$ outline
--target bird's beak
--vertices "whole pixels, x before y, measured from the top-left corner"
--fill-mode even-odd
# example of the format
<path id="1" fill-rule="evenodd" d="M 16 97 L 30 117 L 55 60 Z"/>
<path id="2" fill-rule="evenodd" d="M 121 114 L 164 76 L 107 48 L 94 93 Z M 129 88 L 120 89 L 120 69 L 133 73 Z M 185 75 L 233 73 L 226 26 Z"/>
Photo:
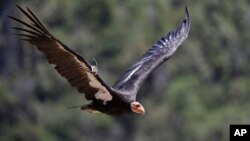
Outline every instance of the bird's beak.
<path id="1" fill-rule="evenodd" d="M 140 114 L 144 115 L 145 113 L 145 109 L 144 108 L 140 103 L 136 102 L 132 102 L 131 104 L 131 108 L 132 112 L 139 114 Z"/>
<path id="2" fill-rule="evenodd" d="M 137 110 L 138 112 L 137 113 L 144 115 L 145 114 L 145 110 L 143 106 L 139 107 Z"/>

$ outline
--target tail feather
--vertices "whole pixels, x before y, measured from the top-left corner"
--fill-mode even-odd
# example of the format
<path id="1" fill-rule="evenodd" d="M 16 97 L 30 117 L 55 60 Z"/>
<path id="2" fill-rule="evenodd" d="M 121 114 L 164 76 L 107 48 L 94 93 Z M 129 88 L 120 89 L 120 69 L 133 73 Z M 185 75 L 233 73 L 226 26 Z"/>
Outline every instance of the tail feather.
<path id="1" fill-rule="evenodd" d="M 89 105 L 83 105 L 79 106 L 71 106 L 67 107 L 68 109 L 77 108 L 81 108 L 81 110 L 88 110 L 89 109 Z"/>
<path id="2" fill-rule="evenodd" d="M 101 112 L 93 108 L 92 108 L 91 104 L 87 104 L 89 105 L 76 106 L 66 107 L 71 109 L 74 108 L 79 108 L 80 106 L 81 110 L 86 110 L 90 113 L 101 113 Z"/>
<path id="3" fill-rule="evenodd" d="M 81 106 L 69 106 L 71 107 L 66 107 L 69 109 L 83 107 Z"/>

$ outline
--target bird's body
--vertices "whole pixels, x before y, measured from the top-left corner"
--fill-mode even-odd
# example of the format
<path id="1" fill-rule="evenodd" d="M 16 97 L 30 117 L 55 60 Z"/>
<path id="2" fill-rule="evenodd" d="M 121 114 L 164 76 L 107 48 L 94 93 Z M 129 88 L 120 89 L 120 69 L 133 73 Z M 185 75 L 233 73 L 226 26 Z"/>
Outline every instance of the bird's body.
<path id="1" fill-rule="evenodd" d="M 26 15 L 26 17 L 33 23 L 29 24 L 11 16 L 8 17 L 26 26 L 26 28 L 12 27 L 15 29 L 25 33 L 18 33 L 18 35 L 22 37 L 22 39 L 36 46 L 36 48 L 44 54 L 48 60 L 50 64 L 54 64 L 56 69 L 59 74 L 67 79 L 70 84 L 78 90 L 78 92 L 85 94 L 85 99 L 93 101 L 89 104 L 81 106 L 81 110 L 96 111 L 112 115 L 119 115 L 127 113 L 135 113 L 144 114 L 145 111 L 142 105 L 136 101 L 136 96 L 140 87 L 151 72 L 152 72 L 163 63 L 170 58 L 183 41 L 187 38 L 190 26 L 189 16 L 187 7 L 185 13 L 185 18 L 174 32 L 170 32 L 159 40 L 133 65 L 127 69 L 114 85 L 113 87 L 108 86 L 101 78 L 98 74 L 98 71 L 95 66 L 90 65 L 83 57 L 70 49 L 51 34 L 42 24 L 31 11 L 31 10 L 27 8 L 28 12 L 18 6 L 17 6 L 20 11 Z"/>
<path id="2" fill-rule="evenodd" d="M 119 115 L 127 113 L 132 113 L 131 109 L 130 108 L 130 103 L 119 99 L 115 100 L 113 100 L 109 102 L 106 103 L 108 104 L 102 104 L 104 103 L 100 100 L 93 100 L 92 103 L 91 103 L 87 105 L 82 106 L 81 109 L 84 110 L 89 110 L 90 112 L 95 111 L 93 112 L 98 111 L 111 115 Z"/>

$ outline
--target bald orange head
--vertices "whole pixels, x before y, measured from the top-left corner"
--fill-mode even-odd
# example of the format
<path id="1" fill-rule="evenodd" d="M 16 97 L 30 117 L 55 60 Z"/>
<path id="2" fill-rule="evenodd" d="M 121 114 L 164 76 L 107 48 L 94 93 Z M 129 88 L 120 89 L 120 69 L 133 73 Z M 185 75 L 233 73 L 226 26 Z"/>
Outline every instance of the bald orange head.
<path id="1" fill-rule="evenodd" d="M 131 103 L 130 106 L 131 110 L 135 113 L 141 114 L 144 115 L 145 114 L 145 110 L 143 106 L 138 102 L 135 101 Z"/>

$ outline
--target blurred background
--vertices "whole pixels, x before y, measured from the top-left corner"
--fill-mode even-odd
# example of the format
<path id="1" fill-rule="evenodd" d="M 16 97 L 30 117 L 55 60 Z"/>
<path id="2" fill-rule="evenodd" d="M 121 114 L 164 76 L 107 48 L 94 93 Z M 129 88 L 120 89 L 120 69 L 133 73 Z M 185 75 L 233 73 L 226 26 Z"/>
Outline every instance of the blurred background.
<path id="1" fill-rule="evenodd" d="M 72 1 L 66 0 L 0 0 L 0 141 L 71 141 L 75 140 L 90 141 L 157 141 L 161 140 L 178 141 L 229 141 L 229 124 L 250 124 L 250 1 L 246 0 L 146 0 L 76 0 Z M 68 106 L 82 105 L 88 103 L 81 94 L 71 87 L 66 80 L 59 75 L 47 61 L 44 56 L 29 44 L 21 41 L 14 35 L 11 26 L 21 26 L 5 17 L 10 14 L 28 22 L 15 6 L 15 4 L 30 8 L 51 32 L 55 36 L 65 44 L 85 57 L 90 63 L 94 64 L 93 57 L 98 61 L 99 72 L 103 79 L 111 86 L 126 68 L 132 64 L 157 40 L 168 32 L 174 29 L 184 16 L 184 6 L 188 5 L 191 17 L 191 28 L 189 36 L 173 57 L 150 76 L 138 94 L 138 99 L 146 109 L 145 116 L 131 115 L 126 115 L 119 117 L 112 117 L 102 114 L 92 114 L 75 109 L 67 109 Z"/>

